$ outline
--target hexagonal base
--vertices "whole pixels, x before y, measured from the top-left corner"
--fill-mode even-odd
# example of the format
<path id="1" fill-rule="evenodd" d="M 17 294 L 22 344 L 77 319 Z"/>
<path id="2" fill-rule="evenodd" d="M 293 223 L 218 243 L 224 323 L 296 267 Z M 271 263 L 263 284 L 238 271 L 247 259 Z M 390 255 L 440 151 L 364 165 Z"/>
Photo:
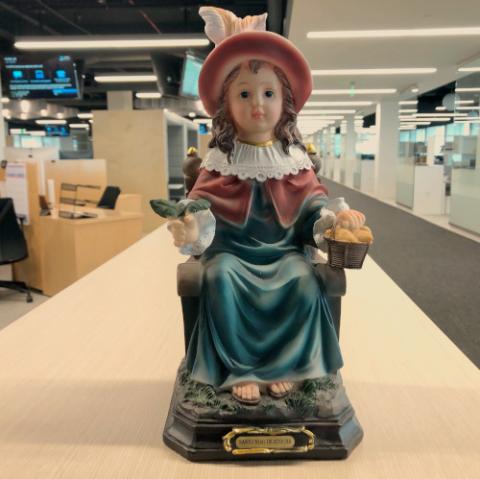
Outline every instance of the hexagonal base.
<path id="1" fill-rule="evenodd" d="M 286 398 L 274 400 L 263 396 L 260 404 L 256 406 L 245 406 L 227 402 L 228 393 L 218 391 L 209 406 L 193 402 L 184 383 L 184 370 L 182 365 L 179 371 L 163 435 L 164 441 L 169 447 L 191 461 L 219 461 L 297 459 L 345 459 L 362 439 L 363 433 L 343 387 L 341 377 L 337 374 L 328 384 L 328 390 L 320 384 L 311 410 L 304 409 L 304 414 L 299 414 L 299 410 L 294 408 L 302 398 L 296 397 L 297 403 Z M 232 436 L 230 441 L 223 440 L 226 435 Z"/>

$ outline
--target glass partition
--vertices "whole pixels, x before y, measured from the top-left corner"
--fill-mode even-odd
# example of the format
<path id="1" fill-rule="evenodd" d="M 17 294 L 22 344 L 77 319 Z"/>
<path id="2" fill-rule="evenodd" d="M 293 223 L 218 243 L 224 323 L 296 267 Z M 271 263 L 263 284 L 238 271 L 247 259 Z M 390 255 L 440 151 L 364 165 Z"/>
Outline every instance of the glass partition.
<path id="1" fill-rule="evenodd" d="M 357 129 L 356 148 L 356 159 L 353 177 L 353 186 L 361 191 L 373 194 L 374 192 L 374 163 L 377 146 L 377 136 L 375 127 Z"/>
<path id="2" fill-rule="evenodd" d="M 480 108 L 479 104 L 480 92 L 480 73 L 474 73 L 458 80 L 456 86 L 455 115 L 455 127 L 451 127 L 446 139 L 451 143 L 451 152 L 449 162 L 451 173 L 451 190 L 450 223 L 474 232 L 480 235 L 480 144 L 479 140 Z"/>
<path id="3" fill-rule="evenodd" d="M 342 133 L 334 133 L 333 156 L 333 174 L 332 178 L 334 181 L 341 182 L 341 167 L 342 145 Z"/>
<path id="4" fill-rule="evenodd" d="M 416 144 L 417 130 L 412 130 L 400 131 L 399 140 L 399 148 L 396 172 L 396 202 L 401 205 L 413 208 L 414 198 L 415 163 L 416 159 Z"/>
<path id="5" fill-rule="evenodd" d="M 328 127 L 323 130 L 323 133 L 321 139 L 321 143 L 322 175 L 328 178 L 332 179 L 334 178 L 335 160 L 335 127 Z"/>
<path id="6" fill-rule="evenodd" d="M 341 157 L 342 151 L 342 136 L 340 133 L 336 133 L 334 137 L 334 155 L 336 159 L 339 159 Z"/>
<path id="7" fill-rule="evenodd" d="M 445 126 L 435 126 L 426 128 L 426 143 L 427 149 L 426 160 L 426 164 L 430 165 L 437 164 L 443 164 L 443 149 L 445 144 L 446 128 Z"/>

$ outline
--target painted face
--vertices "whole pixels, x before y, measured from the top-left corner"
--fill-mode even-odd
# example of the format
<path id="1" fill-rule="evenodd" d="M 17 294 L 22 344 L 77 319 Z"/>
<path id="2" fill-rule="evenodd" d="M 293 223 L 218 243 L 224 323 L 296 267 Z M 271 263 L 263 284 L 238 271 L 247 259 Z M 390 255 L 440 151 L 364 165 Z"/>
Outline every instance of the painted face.
<path id="1" fill-rule="evenodd" d="M 272 68 L 268 65 L 264 65 L 254 74 L 247 65 L 242 65 L 241 70 L 230 86 L 228 94 L 229 110 L 237 131 L 239 139 L 250 142 L 260 142 L 274 139 L 274 129 L 281 116 L 283 103 L 281 83 Z"/>

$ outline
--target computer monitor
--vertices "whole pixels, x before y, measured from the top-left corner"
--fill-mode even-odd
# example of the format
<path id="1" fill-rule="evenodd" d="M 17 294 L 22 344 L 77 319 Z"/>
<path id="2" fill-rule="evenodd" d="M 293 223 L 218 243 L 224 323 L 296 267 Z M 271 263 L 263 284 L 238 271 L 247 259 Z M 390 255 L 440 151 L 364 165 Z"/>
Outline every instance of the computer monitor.
<path id="1" fill-rule="evenodd" d="M 8 96 L 13 99 L 54 99 L 79 98 L 80 94 L 78 75 L 76 65 L 71 56 L 67 55 L 58 55 L 54 57 L 47 57 L 43 55 L 33 55 L 27 56 L 7 55 L 2 58 L 2 79 L 8 92 Z"/>
<path id="2" fill-rule="evenodd" d="M 181 75 L 182 64 L 183 58 L 161 52 L 156 52 L 151 54 L 151 59 L 154 72 L 157 78 L 157 84 L 159 92 L 161 92 L 163 96 L 169 96 L 176 97 L 178 94 Z"/>
<path id="3" fill-rule="evenodd" d="M 206 135 L 209 133 L 208 126 L 206 123 L 200 123 L 198 126 L 198 131 L 200 135 Z"/>
<path id="4" fill-rule="evenodd" d="M 57 136 L 64 137 L 69 136 L 70 133 L 69 128 L 67 125 L 45 125 L 44 129 L 47 136 L 51 137 L 52 136 Z"/>
<path id="5" fill-rule="evenodd" d="M 198 81 L 199 76 L 201 68 L 203 64 L 203 60 L 190 54 L 186 54 L 183 66 L 182 77 L 181 81 L 179 94 L 186 97 L 193 98 L 199 98 Z"/>

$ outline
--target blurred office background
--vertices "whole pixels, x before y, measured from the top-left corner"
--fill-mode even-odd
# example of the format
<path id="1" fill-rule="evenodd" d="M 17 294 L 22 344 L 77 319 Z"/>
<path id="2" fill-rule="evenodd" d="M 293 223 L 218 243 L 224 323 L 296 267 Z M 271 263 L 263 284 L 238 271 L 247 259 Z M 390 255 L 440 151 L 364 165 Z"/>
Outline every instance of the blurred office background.
<path id="1" fill-rule="evenodd" d="M 320 0 L 183 1 L 121 0 L 21 0 L 0 2 L 1 109 L 0 132 L 0 196 L 8 195 L 8 164 L 25 161 L 35 164 L 35 196 L 42 195 L 53 208 L 65 197 L 60 187 L 62 182 L 98 185 L 98 190 L 83 192 L 82 198 L 94 202 L 108 184 L 121 188 L 123 212 L 140 215 L 142 236 L 162 224 L 147 204 L 152 197 L 184 198 L 185 190 L 182 167 L 188 148 L 195 147 L 200 158 L 207 152 L 211 121 L 198 98 L 198 75 L 203 61 L 212 47 L 204 33 L 198 7 L 207 4 L 229 9 L 240 17 L 268 12 L 267 28 L 290 39 L 306 56 L 312 69 L 314 92 L 297 119 L 305 141 L 314 144 L 322 178 L 333 196 L 344 196 L 352 207 L 364 210 L 375 231 L 376 242 L 371 251 L 373 258 L 473 361 L 480 362 L 480 348 L 476 320 L 480 308 L 476 273 L 480 265 L 480 2 L 473 0 L 446 1 L 442 0 L 384 2 L 379 0 L 331 2 Z M 17 274 L 25 276 L 39 292 L 48 289 L 35 275 L 20 268 Z M 51 286 L 52 295 L 97 264 L 93 262 L 70 280 Z M 28 212 L 33 229 L 39 210 L 34 200 Z"/>

